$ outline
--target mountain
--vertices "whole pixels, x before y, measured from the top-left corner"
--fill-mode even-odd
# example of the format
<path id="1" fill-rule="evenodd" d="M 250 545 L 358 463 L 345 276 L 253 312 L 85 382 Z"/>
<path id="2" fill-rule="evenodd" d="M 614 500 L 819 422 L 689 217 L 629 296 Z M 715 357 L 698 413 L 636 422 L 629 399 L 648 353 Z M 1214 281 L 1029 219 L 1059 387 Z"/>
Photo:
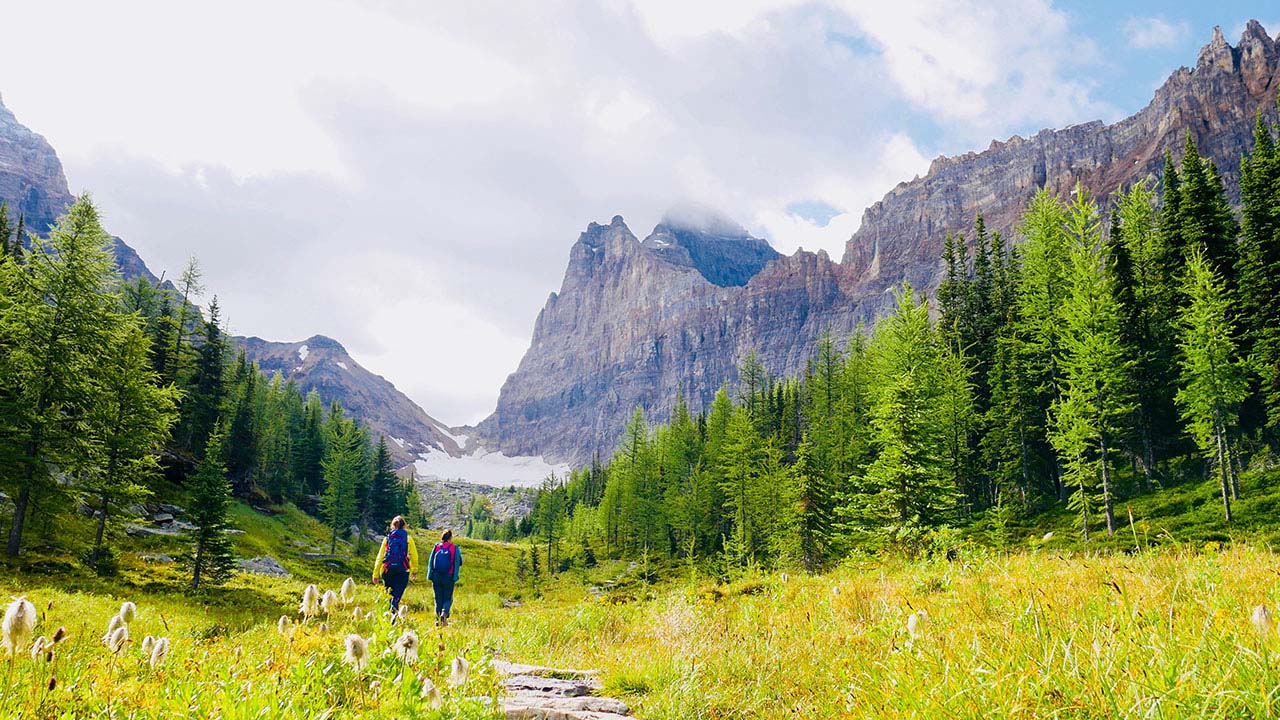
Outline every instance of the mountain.
<path id="1" fill-rule="evenodd" d="M 8 205 L 15 221 L 22 216 L 26 229 L 39 234 L 45 233 L 73 201 L 59 158 L 45 138 L 22 125 L 0 98 L 0 196 Z M 113 238 L 117 264 L 126 279 L 144 277 L 153 282 L 157 280 L 135 251 L 118 238 Z"/>
<path id="2" fill-rule="evenodd" d="M 305 395 L 315 389 L 326 406 L 336 398 L 346 410 L 370 429 L 375 441 L 380 433 L 385 436 L 398 468 L 414 463 L 420 454 L 439 452 L 455 457 L 462 454 L 461 444 L 445 425 L 430 416 L 383 377 L 371 373 L 354 360 L 340 343 L 328 337 L 317 335 L 300 342 L 273 342 L 254 337 L 234 337 L 234 342 L 243 349 L 250 360 L 257 362 L 262 372 L 269 376 L 279 373 L 286 379 L 294 381 Z"/>
<path id="3" fill-rule="evenodd" d="M 1230 46 L 1217 28 L 1194 68 L 1175 71 L 1141 112 L 1111 125 L 1094 122 L 993 143 L 986 151 L 936 159 L 926 176 L 900 184 L 866 211 L 840 262 L 804 250 L 783 258 L 723 218 L 689 222 L 682 213 L 668 217 L 641 243 L 618 215 L 607 225 L 591 224 L 572 247 L 561 289 L 550 296 L 535 323 L 530 348 L 503 386 L 495 412 L 475 429 L 481 444 L 507 453 L 544 456 L 555 461 L 584 463 L 597 453 L 609 456 L 630 414 L 639 406 L 652 421 L 664 419 L 681 393 L 695 410 L 707 405 L 717 388 L 736 381 L 738 364 L 753 350 L 774 376 L 799 375 L 824 331 L 840 341 L 870 323 L 892 303 L 892 290 L 904 281 L 932 294 L 942 276 L 941 254 L 946 233 L 967 231 L 980 213 L 990 228 L 1009 235 L 1027 201 L 1042 187 L 1066 195 L 1077 182 L 1104 201 L 1114 190 L 1140 180 L 1158 181 L 1166 150 L 1179 157 L 1188 132 L 1232 187 L 1238 178 L 1240 157 L 1249 150 L 1256 113 L 1275 120 L 1280 49 L 1258 22 L 1249 22 L 1237 47 Z"/>

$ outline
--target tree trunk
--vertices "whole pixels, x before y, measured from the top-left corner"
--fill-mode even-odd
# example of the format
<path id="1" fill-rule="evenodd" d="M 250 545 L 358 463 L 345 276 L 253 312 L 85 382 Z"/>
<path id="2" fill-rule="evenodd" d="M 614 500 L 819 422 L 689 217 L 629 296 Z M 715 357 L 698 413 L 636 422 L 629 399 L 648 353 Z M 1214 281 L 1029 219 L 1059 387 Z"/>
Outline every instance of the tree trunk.
<path id="1" fill-rule="evenodd" d="M 101 497 L 101 506 L 96 530 L 94 548 L 90 560 L 89 565 L 97 571 L 100 553 L 103 542 L 104 535 L 109 503 L 108 495 L 104 492 Z"/>
<path id="2" fill-rule="evenodd" d="M 1100 453 L 1104 511 L 1108 536 L 1113 536 L 1115 527 L 1108 458 L 1107 446 L 1105 433 L 1099 433 Z"/>
<path id="3" fill-rule="evenodd" d="M 1229 524 L 1232 520 L 1231 499 L 1230 483 L 1228 466 L 1229 460 L 1225 455 L 1224 448 L 1224 439 L 1221 432 L 1215 432 L 1216 438 L 1216 448 L 1217 462 L 1219 470 L 1220 482 L 1225 514 L 1225 519 Z"/>
<path id="4" fill-rule="evenodd" d="M 193 563 L 193 569 L 192 590 L 198 590 L 201 578 L 201 573 L 203 558 L 204 544 L 203 540 L 198 542 Z"/>
<path id="5" fill-rule="evenodd" d="M 19 554 L 23 529 L 31 494 L 30 480 L 20 491 L 14 505 L 14 514 L 7 544 L 7 554 L 11 557 L 17 557 Z"/>

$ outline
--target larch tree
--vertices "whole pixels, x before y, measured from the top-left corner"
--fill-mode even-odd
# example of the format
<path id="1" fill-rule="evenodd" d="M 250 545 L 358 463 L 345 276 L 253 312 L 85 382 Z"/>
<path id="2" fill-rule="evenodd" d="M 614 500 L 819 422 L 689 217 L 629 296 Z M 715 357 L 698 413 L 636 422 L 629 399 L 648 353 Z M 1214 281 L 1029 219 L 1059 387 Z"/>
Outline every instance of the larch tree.
<path id="1" fill-rule="evenodd" d="M 1102 248 L 1097 208 L 1079 187 L 1070 209 L 1067 223 L 1070 242 L 1066 295 L 1059 311 L 1062 328 L 1060 361 L 1065 381 L 1061 397 L 1054 407 L 1051 440 L 1063 458 L 1071 482 L 1077 487 L 1073 499 L 1082 516 L 1082 527 L 1087 540 L 1091 489 L 1096 479 L 1101 481 L 1101 501 L 1108 534 L 1114 534 L 1114 464 L 1126 422 L 1133 409 L 1130 374 L 1134 363 L 1123 339 L 1124 316 L 1114 290 L 1114 269 Z"/>
<path id="2" fill-rule="evenodd" d="M 1177 392 L 1177 401 L 1191 433 L 1205 458 L 1218 473 L 1226 521 L 1232 521 L 1232 501 L 1240 496 L 1232 437 L 1236 428 L 1240 404 L 1248 395 L 1248 385 L 1245 365 L 1237 355 L 1237 348 L 1229 313 L 1231 301 L 1225 286 L 1201 251 L 1195 250 L 1190 255 L 1187 266 L 1186 291 L 1188 302 L 1180 317 L 1180 339 L 1182 388 Z"/>

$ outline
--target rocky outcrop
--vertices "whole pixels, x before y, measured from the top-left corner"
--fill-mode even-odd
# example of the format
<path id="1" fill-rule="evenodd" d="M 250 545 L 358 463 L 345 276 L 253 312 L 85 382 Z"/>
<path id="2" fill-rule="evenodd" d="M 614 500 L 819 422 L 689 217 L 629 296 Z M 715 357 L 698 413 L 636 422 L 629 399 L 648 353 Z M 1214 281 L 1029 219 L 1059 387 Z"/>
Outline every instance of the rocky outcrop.
<path id="1" fill-rule="evenodd" d="M 596 453 L 608 456 L 634 408 L 642 407 L 651 420 L 664 419 L 681 393 L 695 410 L 705 406 L 718 388 L 737 379 L 737 366 L 749 352 L 756 351 L 768 371 L 782 377 L 800 373 L 824 331 L 841 341 L 892 303 L 892 290 L 904 281 L 932 294 L 942 276 L 941 252 L 946 233 L 967 230 L 981 213 L 990 228 L 1010 235 L 1025 204 L 1042 186 L 1065 195 L 1078 183 L 1104 201 L 1115 190 L 1142 179 L 1158 180 L 1166 150 L 1178 155 L 1189 132 L 1231 186 L 1238 180 L 1240 157 L 1249 150 L 1256 113 L 1275 119 L 1280 50 L 1259 23 L 1250 21 L 1239 44 L 1232 48 L 1217 29 L 1194 69 L 1176 70 L 1144 110 L 1112 125 L 1094 122 L 993 143 L 986 151 L 936 160 L 925 177 L 900 184 L 866 211 L 839 264 L 820 254 L 799 252 L 789 257 L 772 256 L 730 222 L 684 223 L 667 219 L 641 244 L 619 216 L 607 225 L 591 224 L 572 247 L 561 290 L 551 295 L 535 323 L 531 347 L 502 388 L 497 408 L 477 429 L 482 443 L 509 452 L 583 464 Z"/>
<path id="2" fill-rule="evenodd" d="M 336 398 L 348 413 L 357 418 L 370 429 L 375 442 L 379 435 L 384 435 L 398 468 L 408 465 L 420 454 L 435 449 L 457 457 L 462 450 L 445 425 L 431 417 L 387 380 L 368 371 L 358 364 L 336 340 L 317 335 L 300 342 L 272 342 L 255 337 L 233 338 L 251 360 L 257 362 L 262 372 L 270 377 L 278 373 L 297 384 L 302 393 L 317 392 L 326 407 Z"/>
<path id="3" fill-rule="evenodd" d="M 1280 82 L 1280 48 L 1257 21 L 1249 21 L 1237 47 L 1230 47 L 1217 27 L 1194 69 L 1180 68 L 1158 89 L 1151 103 L 1135 115 L 1108 126 L 1096 121 L 1059 130 L 1044 130 L 1027 139 L 1015 136 L 1004 142 L 993 142 L 986 151 L 935 160 L 926 176 L 897 186 L 864 213 L 861 226 L 848 242 L 842 263 L 862 283 L 873 288 L 906 280 L 918 287 L 936 288 L 942 273 L 940 258 L 946 233 L 968 229 L 980 213 L 990 228 L 1010 233 L 1027 201 L 1043 186 L 1065 196 L 1078 182 L 1093 195 L 1104 200 L 1113 192 L 1145 178 L 1157 187 L 1166 150 L 1179 157 L 1189 132 L 1203 154 L 1213 159 L 1232 192 L 1238 183 L 1241 156 L 1250 150 L 1255 115 L 1260 113 L 1274 121 Z"/>
<path id="4" fill-rule="evenodd" d="M 21 216 L 27 230 L 39 234 L 45 233 L 73 201 L 60 160 L 45 138 L 22 125 L 11 111 L 0 100 L 0 198 L 7 203 L 14 223 Z M 144 277 L 154 282 L 156 278 L 133 249 L 118 238 L 114 238 L 114 250 L 121 275 L 126 279 Z"/>

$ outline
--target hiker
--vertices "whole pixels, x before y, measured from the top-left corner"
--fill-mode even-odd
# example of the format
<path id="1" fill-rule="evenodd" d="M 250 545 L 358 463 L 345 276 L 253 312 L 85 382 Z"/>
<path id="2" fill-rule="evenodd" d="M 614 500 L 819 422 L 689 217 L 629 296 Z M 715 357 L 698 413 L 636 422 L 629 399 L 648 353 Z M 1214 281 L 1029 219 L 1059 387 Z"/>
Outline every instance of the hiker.
<path id="1" fill-rule="evenodd" d="M 460 549 L 452 541 L 452 530 L 445 530 L 442 534 L 441 541 L 432 551 L 428 572 L 428 579 L 432 582 L 435 599 L 435 608 L 438 626 L 447 626 L 452 606 L 454 587 L 458 579 L 462 560 Z"/>
<path id="2" fill-rule="evenodd" d="M 396 516 L 391 522 L 390 531 L 384 539 L 377 554 L 373 568 L 373 580 L 376 584 L 380 579 L 390 593 L 390 610 L 394 621 L 397 616 L 401 599 L 410 580 L 415 578 L 418 567 L 418 556 L 413 537 L 407 532 L 403 516 Z"/>

